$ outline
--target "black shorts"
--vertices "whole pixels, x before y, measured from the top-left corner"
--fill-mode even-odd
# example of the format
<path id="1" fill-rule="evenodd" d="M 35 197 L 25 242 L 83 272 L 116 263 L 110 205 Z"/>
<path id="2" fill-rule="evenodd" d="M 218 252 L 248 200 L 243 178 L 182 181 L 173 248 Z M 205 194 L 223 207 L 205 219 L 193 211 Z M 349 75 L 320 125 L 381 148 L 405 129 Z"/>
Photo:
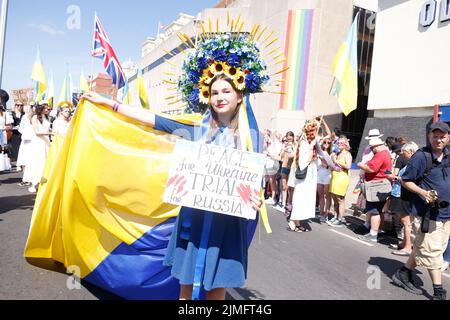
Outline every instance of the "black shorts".
<path id="1" fill-rule="evenodd" d="M 281 170 L 281 174 L 284 175 L 289 176 L 290 172 L 290 168 L 282 167 Z"/>
<path id="2" fill-rule="evenodd" d="M 382 213 L 383 208 L 385 204 L 385 201 L 379 202 L 372 202 L 366 201 L 366 213 L 368 213 L 372 215 L 378 215 Z"/>
<path id="3" fill-rule="evenodd" d="M 280 175 L 282 172 L 282 163 L 283 162 L 279 161 L 279 165 L 277 174 Z"/>
<path id="4" fill-rule="evenodd" d="M 406 201 L 400 198 L 395 197 L 391 197 L 390 203 L 389 205 L 389 209 L 392 213 L 410 215 L 411 213 L 411 205 L 409 201 Z"/>

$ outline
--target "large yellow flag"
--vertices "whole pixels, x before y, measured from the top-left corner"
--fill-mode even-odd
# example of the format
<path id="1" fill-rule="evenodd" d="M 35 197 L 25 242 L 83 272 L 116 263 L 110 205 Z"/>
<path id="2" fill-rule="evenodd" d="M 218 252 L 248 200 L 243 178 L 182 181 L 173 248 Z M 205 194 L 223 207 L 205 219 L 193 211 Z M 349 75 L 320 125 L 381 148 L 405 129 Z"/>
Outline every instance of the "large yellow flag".
<path id="1" fill-rule="evenodd" d="M 52 145 L 33 210 L 25 254 L 29 262 L 38 265 L 61 270 L 61 265 L 48 265 L 48 260 L 59 262 L 86 281 L 120 296 L 131 299 L 178 299 L 179 281 L 171 275 L 170 267 L 164 266 L 163 262 L 174 225 L 180 208 L 163 202 L 163 195 L 170 166 L 175 137 L 122 116 L 103 106 L 96 106 L 86 101 L 81 101 L 75 113 L 65 137 L 57 136 Z M 181 123 L 199 126 L 203 117 L 197 114 L 175 116 L 164 116 Z M 253 236 L 249 223 L 249 240 Z M 253 144 L 246 138 L 246 145 Z"/>
<path id="2" fill-rule="evenodd" d="M 170 268 L 163 266 L 162 261 L 179 207 L 163 203 L 163 196 L 174 143 L 174 137 L 123 117 L 105 108 L 84 101 L 80 103 L 65 137 L 57 136 L 52 144 L 33 210 L 25 254 L 29 262 L 40 266 L 41 259 L 48 259 L 62 263 L 65 267 L 76 266 L 82 279 L 127 298 L 154 299 L 176 299 L 179 291 L 177 280 L 170 275 Z M 202 119 L 197 115 L 189 115 L 182 119 L 184 123 L 191 124 Z M 142 246 L 153 249 L 144 252 Z"/>
<path id="3" fill-rule="evenodd" d="M 358 86 L 357 46 L 357 38 L 358 30 L 357 26 L 359 13 L 357 13 L 345 40 L 341 45 L 337 53 L 334 58 L 332 66 L 335 79 L 335 84 L 333 90 L 333 95 L 338 97 L 338 103 L 345 116 L 357 108 Z"/>

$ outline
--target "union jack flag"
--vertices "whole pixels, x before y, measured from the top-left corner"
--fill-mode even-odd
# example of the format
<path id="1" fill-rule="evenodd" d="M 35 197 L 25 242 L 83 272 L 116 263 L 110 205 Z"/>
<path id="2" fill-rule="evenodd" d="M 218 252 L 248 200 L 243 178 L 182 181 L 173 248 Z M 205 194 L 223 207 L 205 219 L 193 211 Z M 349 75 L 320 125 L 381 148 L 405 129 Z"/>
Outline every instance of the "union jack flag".
<path id="1" fill-rule="evenodd" d="M 103 59 L 103 63 L 106 71 L 112 78 L 114 84 L 118 86 L 118 89 L 122 88 L 125 84 L 125 76 L 121 66 L 117 57 L 105 32 L 96 14 L 95 16 L 95 27 L 93 41 L 93 49 L 91 55 L 100 59 Z"/>

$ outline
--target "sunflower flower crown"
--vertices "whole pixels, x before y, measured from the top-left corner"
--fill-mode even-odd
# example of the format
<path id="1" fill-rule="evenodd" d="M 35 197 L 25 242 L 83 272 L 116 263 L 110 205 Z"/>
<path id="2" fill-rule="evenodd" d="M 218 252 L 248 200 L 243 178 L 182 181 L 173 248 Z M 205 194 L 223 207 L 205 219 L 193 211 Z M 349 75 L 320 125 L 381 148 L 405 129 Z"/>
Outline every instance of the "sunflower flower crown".
<path id="1" fill-rule="evenodd" d="M 306 120 L 304 125 L 303 128 L 303 132 L 308 133 L 306 132 L 317 131 L 320 125 L 320 122 L 315 119 L 311 120 Z"/>
<path id="2" fill-rule="evenodd" d="M 253 38 L 250 34 L 244 33 L 238 35 L 228 32 L 229 33 L 217 34 L 213 38 L 201 39 L 198 43 L 195 51 L 187 56 L 187 58 L 182 67 L 182 75 L 178 82 L 178 89 L 181 93 L 182 99 L 187 105 L 187 111 L 204 113 L 208 107 L 209 99 L 209 86 L 213 78 L 217 75 L 224 74 L 232 80 L 236 88 L 245 95 L 263 91 L 262 86 L 269 81 L 269 77 L 266 72 L 267 68 L 265 63 L 260 57 L 260 52 Z"/>

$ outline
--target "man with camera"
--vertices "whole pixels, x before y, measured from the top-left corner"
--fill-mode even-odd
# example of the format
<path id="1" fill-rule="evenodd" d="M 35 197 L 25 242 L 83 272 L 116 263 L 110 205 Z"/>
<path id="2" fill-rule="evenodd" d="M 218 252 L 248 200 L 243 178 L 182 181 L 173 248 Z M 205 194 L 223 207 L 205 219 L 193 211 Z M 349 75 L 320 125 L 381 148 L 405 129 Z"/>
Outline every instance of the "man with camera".
<path id="1" fill-rule="evenodd" d="M 412 253 L 404 266 L 395 273 L 392 279 L 395 284 L 414 294 L 423 294 L 421 290 L 414 285 L 412 278 L 412 272 L 416 266 L 422 266 L 428 270 L 433 286 L 434 291 L 433 300 L 446 300 L 446 291 L 442 285 L 442 268 L 444 263 L 443 254 L 447 246 L 450 233 L 450 175 L 448 171 L 450 156 L 448 147 L 450 127 L 444 122 L 432 123 L 428 137 L 430 146 L 417 151 L 408 163 L 402 181 L 404 187 L 412 192 L 411 198 L 412 212 L 414 219 L 412 227 L 415 237 Z"/>

